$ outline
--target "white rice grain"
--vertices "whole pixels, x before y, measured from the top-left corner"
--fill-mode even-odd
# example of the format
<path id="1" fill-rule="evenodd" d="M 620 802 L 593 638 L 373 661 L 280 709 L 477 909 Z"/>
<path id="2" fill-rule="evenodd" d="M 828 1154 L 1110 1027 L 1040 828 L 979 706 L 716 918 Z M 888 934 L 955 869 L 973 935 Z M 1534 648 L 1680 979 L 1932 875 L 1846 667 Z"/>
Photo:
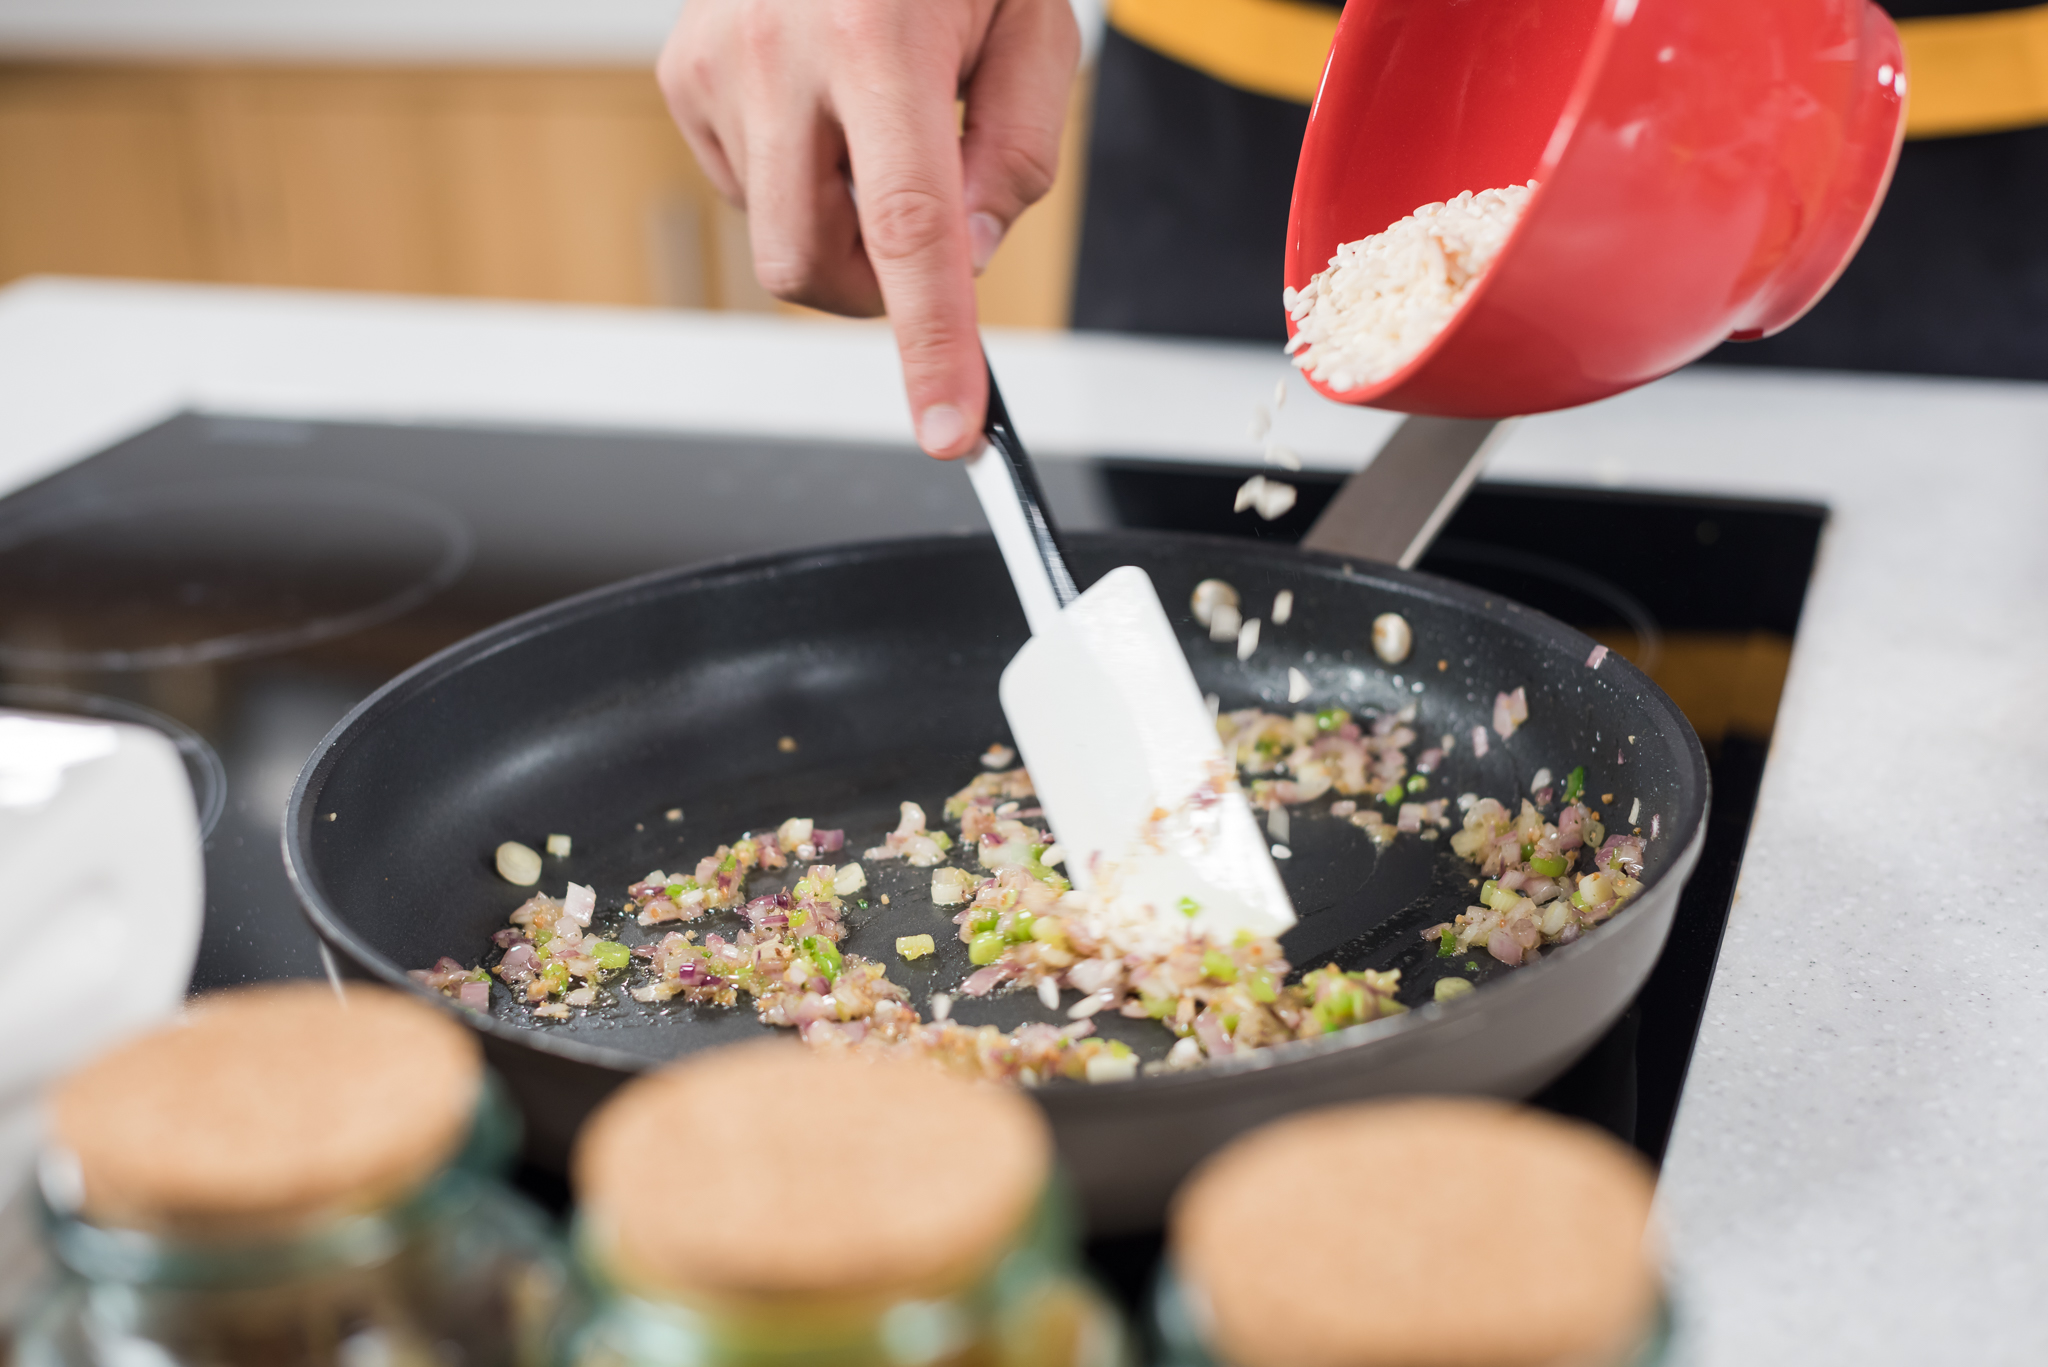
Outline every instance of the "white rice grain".
<path id="1" fill-rule="evenodd" d="M 1380 233 L 1338 247 L 1328 266 L 1299 291 L 1286 290 L 1283 301 L 1297 329 L 1288 347 L 1298 368 L 1332 389 L 1347 390 L 1386 379 L 1422 351 L 1451 320 L 1507 240 L 1537 184 L 1464 193 L 1445 203 L 1425 205 Z"/>

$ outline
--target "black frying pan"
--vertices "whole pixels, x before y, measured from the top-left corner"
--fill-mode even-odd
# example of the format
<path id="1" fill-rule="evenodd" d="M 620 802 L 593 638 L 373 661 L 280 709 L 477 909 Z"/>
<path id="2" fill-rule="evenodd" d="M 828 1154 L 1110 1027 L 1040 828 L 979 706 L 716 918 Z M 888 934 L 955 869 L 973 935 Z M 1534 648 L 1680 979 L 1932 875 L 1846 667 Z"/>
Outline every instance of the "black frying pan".
<path id="1" fill-rule="evenodd" d="M 944 537 L 752 559 L 642 578 L 546 607 L 452 647 L 395 679 L 355 709 L 313 754 L 293 795 L 283 836 L 289 869 L 312 923 L 348 972 L 417 992 L 404 973 L 446 955 L 476 963 L 527 892 L 496 877 L 491 854 L 500 841 L 570 833 L 573 856 L 549 861 L 542 888 L 558 895 L 566 879 L 595 884 L 604 908 L 648 870 L 687 868 L 718 844 L 798 814 L 847 831 L 851 850 L 876 842 L 906 798 L 935 813 L 992 741 L 1007 739 L 995 682 L 1026 633 L 1017 600 L 989 539 Z M 1513 802 L 1538 770 L 1587 766 L 1589 794 L 1616 793 L 1613 828 L 1637 796 L 1661 833 L 1647 849 L 1644 893 L 1609 924 L 1519 970 L 1479 957 L 1478 992 L 1447 1008 L 1430 1004 L 1436 977 L 1465 970 L 1418 936 L 1468 905 L 1471 871 L 1440 842 L 1404 837 L 1384 853 L 1320 804 L 1296 810 L 1284 873 L 1302 919 L 1284 941 L 1295 966 L 1401 967 L 1410 1014 L 1182 1073 L 1107 1085 L 1055 1084 L 1037 1092 L 1098 1230 L 1155 1223 L 1173 1186 L 1200 1157 L 1243 1128 L 1301 1106 L 1388 1092 L 1459 1091 L 1527 1096 L 1562 1071 L 1626 1008 L 1657 958 L 1703 834 L 1709 778 L 1699 742 L 1671 700 L 1619 656 L 1589 669 L 1587 636 L 1513 604 L 1430 576 L 1257 543 L 1178 534 L 1073 536 L 1071 562 L 1083 585 L 1119 563 L 1145 566 L 1177 621 L 1197 679 L 1229 708 L 1259 703 L 1283 710 L 1290 664 L 1316 683 L 1313 705 L 1387 710 L 1415 703 L 1420 734 L 1460 736 L 1432 795 L 1472 791 Z M 497 1016 L 471 1019 L 526 1115 L 534 1157 L 559 1164 L 583 1115 L 626 1076 L 690 1050 L 766 1032 L 750 1010 L 621 1004 L 569 1022 L 529 1024 L 498 987 Z M 885 962 L 919 1004 L 966 974 L 965 950 L 928 896 L 929 871 L 871 863 L 871 909 L 851 915 L 846 949 Z M 1259 616 L 1281 588 L 1294 591 L 1294 613 L 1246 663 L 1199 631 L 1185 608 L 1195 582 L 1226 578 Z M 1478 760 L 1468 738 L 1500 690 L 1527 687 L 1530 721 Z M 1372 618 L 1392 609 L 1413 624 L 1413 657 L 1386 668 L 1368 647 Z M 1026 993 L 957 1005 L 968 1023 L 1058 1019 Z M 1101 1015 L 1097 1024 L 1155 1058 L 1172 1042 L 1162 1026 Z M 930 931 L 943 951 L 913 965 L 895 958 L 894 937 Z"/>

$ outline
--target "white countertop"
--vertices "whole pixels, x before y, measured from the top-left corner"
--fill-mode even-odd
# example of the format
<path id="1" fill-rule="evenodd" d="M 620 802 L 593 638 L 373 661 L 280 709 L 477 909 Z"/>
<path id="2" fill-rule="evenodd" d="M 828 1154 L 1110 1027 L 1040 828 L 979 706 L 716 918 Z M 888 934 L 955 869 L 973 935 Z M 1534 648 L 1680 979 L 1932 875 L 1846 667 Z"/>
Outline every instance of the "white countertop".
<path id="1" fill-rule="evenodd" d="M 2037 1362 L 2047 1359 L 2048 1077 L 2027 1042 L 2048 1028 L 2048 973 L 2035 897 L 2048 823 L 2048 385 L 1696 370 L 1592 407 L 1525 421 L 1492 468 L 1499 477 L 1814 498 L 1834 510 L 1807 604 L 1758 814 L 1660 1191 L 1674 1249 L 1687 1364 Z M 186 407 L 306 417 L 516 422 L 910 439 L 887 334 L 871 325 L 176 286 L 34 281 L 0 292 L 0 493 Z M 1044 453 L 1106 451 L 1245 460 L 1249 411 L 1289 369 L 1273 348 L 1015 332 L 990 336 L 990 352 L 1027 441 Z M 1394 420 L 1321 402 L 1296 383 L 1279 434 L 1318 467 L 1358 465 Z"/>
<path id="2" fill-rule="evenodd" d="M 404 62 L 626 63 L 650 65 L 682 5 L 679 0 L 305 0 L 8 0 L 0 9 L 0 52 L 8 55 L 134 59 L 231 59 Z"/>
<path id="3" fill-rule="evenodd" d="M 220 60 L 336 63 L 576 65 L 651 65 L 682 7 L 680 0 L 313 0 L 8 0 L 0 6 L 0 56 L 100 60 Z M 1092 44 L 1101 24 L 1105 0 L 1072 0 L 1087 43 Z"/>

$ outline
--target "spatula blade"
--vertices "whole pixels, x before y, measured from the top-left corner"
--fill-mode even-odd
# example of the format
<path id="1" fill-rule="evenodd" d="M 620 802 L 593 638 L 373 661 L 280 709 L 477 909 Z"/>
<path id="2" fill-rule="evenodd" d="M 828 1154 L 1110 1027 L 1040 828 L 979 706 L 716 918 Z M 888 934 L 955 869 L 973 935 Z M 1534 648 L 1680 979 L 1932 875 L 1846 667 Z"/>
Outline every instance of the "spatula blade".
<path id="1" fill-rule="evenodd" d="M 1273 858 L 1148 574 L 1128 565 L 1107 574 L 1035 635 L 1006 668 L 999 691 L 1005 713 L 1076 887 L 1087 892 L 1099 886 L 1114 907 L 1131 915 L 1150 914 L 1166 925 L 1187 924 L 1224 940 L 1241 930 L 1276 936 L 1294 924 L 1294 912 Z"/>

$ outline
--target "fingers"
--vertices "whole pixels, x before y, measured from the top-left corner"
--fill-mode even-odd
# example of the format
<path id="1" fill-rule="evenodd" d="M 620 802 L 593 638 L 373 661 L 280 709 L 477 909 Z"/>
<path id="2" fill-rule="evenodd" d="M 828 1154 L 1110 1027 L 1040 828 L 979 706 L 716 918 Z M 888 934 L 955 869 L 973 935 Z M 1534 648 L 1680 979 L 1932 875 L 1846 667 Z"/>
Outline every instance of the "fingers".
<path id="1" fill-rule="evenodd" d="M 808 78 L 803 55 L 796 50 L 808 36 L 789 25 L 811 21 L 767 6 L 755 6 L 744 22 L 742 115 L 749 132 L 746 177 L 748 219 L 755 272 L 762 286 L 778 298 L 843 314 L 869 317 L 882 311 L 882 293 L 862 244 L 857 212 L 844 170 L 845 146 L 839 127 L 824 105 L 821 84 Z"/>
<path id="2" fill-rule="evenodd" d="M 699 165 L 721 195 L 736 205 L 744 203 L 744 192 L 725 142 L 714 126 L 714 113 L 720 106 L 721 89 L 719 60 L 729 16 L 722 7 L 706 3 L 688 5 L 663 47 L 656 66 L 657 82 L 673 119 L 689 145 Z"/>
<path id="3" fill-rule="evenodd" d="M 962 148 L 965 201 L 974 272 L 982 271 L 1014 219 L 1051 188 L 1057 168 L 1061 131 L 1081 45 L 1069 0 L 1003 0 L 996 10 L 966 92 L 966 117 Z"/>
<path id="4" fill-rule="evenodd" d="M 748 225 L 756 277 L 765 289 L 779 299 L 849 316 L 873 316 L 883 312 L 883 294 L 863 245 L 857 212 L 841 163 L 842 151 L 837 129 L 820 114 L 810 119 L 789 119 L 768 127 L 756 126 L 748 172 Z"/>
<path id="5" fill-rule="evenodd" d="M 912 15 L 885 4 L 851 3 L 834 8 L 847 61 L 833 89 L 834 103 L 845 130 L 863 240 L 895 333 L 919 443 L 930 455 L 950 459 L 978 450 L 986 395 L 984 367 L 976 324 L 972 258 L 965 221 L 961 155 L 954 105 L 965 42 L 926 13 Z"/>

